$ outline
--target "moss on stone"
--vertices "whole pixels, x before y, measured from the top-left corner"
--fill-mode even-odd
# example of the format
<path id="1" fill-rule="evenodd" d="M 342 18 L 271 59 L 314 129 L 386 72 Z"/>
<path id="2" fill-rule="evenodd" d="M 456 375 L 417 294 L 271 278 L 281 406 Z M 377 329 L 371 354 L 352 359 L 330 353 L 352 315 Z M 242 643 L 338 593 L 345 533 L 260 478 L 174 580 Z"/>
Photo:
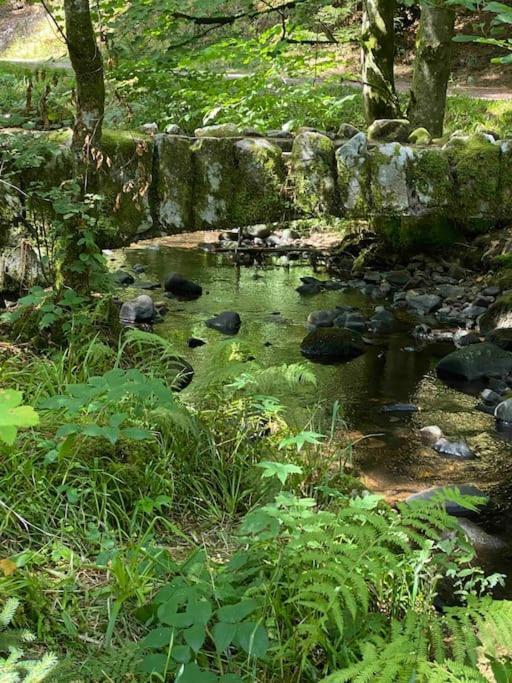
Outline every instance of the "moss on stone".
<path id="1" fill-rule="evenodd" d="M 447 153 L 442 148 L 430 148 L 426 149 L 414 149 L 412 158 L 407 170 L 411 207 L 420 213 L 430 209 L 443 209 L 450 215 L 453 210 L 451 206 L 454 193 L 454 187 Z"/>
<path id="2" fill-rule="evenodd" d="M 507 221 L 512 219 L 512 140 L 505 140 L 500 143 L 501 160 L 500 169 L 500 218 Z"/>
<path id="3" fill-rule="evenodd" d="M 370 212 L 370 168 L 367 151 L 367 143 L 365 133 L 358 133 L 336 151 L 337 177 L 337 184 L 343 215 L 355 218 L 367 218 Z"/>
<path id="4" fill-rule="evenodd" d="M 301 213 L 308 215 L 339 215 L 340 211 L 336 177 L 336 165 L 334 144 L 328 137 L 319 133 L 307 131 L 300 134 L 295 138 L 292 150 L 291 165 L 290 173 L 294 204 Z"/>
<path id="5" fill-rule="evenodd" d="M 409 213 L 409 196 L 407 184 L 408 176 L 408 168 L 412 155 L 411 148 L 397 143 L 386 143 L 375 147 L 370 151 L 369 156 L 371 187 L 371 213 L 375 216 L 403 215 Z"/>
<path id="6" fill-rule="evenodd" d="M 418 250 L 453 246 L 462 237 L 455 222 L 445 215 L 435 213 L 421 216 L 392 216 L 374 217 L 373 224 L 375 231 L 397 250 L 401 252 L 413 252 Z"/>

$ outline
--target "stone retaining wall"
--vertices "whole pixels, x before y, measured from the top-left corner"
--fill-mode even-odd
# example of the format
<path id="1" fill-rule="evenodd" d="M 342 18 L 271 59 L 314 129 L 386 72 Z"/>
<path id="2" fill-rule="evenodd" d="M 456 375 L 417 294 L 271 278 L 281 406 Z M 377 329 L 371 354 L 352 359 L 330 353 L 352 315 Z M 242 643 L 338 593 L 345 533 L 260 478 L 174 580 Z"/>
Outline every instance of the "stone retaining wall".
<path id="1" fill-rule="evenodd" d="M 109 160 L 101 169 L 101 190 L 107 197 L 106 212 L 113 221 L 113 227 L 105 236 L 106 246 L 114 247 L 139 237 L 162 233 L 170 234 L 199 229 L 218 229 L 305 217 L 332 216 L 372 220 L 392 242 L 406 246 L 411 243 L 434 244 L 452 241 L 454 231 L 483 229 L 512 219 L 512 140 L 497 141 L 491 135 L 479 133 L 469 137 L 455 135 L 444 145 L 409 145 L 396 142 L 370 143 L 362 131 L 349 139 L 334 140 L 319 132 L 302 132 L 294 138 L 268 139 L 261 137 L 190 137 L 162 134 L 150 137 L 138 133 L 106 131 L 103 143 L 105 155 Z M 55 136 L 55 155 L 36 171 L 46 184 L 61 182 L 69 165 L 69 138 L 62 134 Z M 20 201 L 20 196 L 0 185 L 0 216 L 7 225 Z M 34 176 L 34 172 L 22 171 L 17 180 L 23 189 Z M 8 146 L 8 135 L 0 136 L 0 151 Z M 27 147 L 34 137 L 26 133 Z"/>

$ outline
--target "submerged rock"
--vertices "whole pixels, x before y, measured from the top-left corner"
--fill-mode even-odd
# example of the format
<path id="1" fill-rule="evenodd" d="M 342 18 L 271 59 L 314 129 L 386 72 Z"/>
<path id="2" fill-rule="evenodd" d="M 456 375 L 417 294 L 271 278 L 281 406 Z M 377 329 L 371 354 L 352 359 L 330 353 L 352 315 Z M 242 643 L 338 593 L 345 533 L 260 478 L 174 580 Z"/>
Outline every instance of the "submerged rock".
<path id="1" fill-rule="evenodd" d="M 236 335 L 240 329 L 241 323 L 241 319 L 238 313 L 230 311 L 225 311 L 206 321 L 206 325 L 210 328 L 228 335 Z"/>
<path id="2" fill-rule="evenodd" d="M 202 346 L 206 344 L 206 341 L 203 340 L 199 338 L 192 337 L 188 340 L 187 344 L 189 348 L 197 348 Z"/>
<path id="3" fill-rule="evenodd" d="M 332 327 L 334 320 L 337 315 L 337 311 L 323 310 L 317 310 L 310 313 L 307 320 L 308 324 L 317 327 Z"/>
<path id="4" fill-rule="evenodd" d="M 350 360 L 360 355 L 364 352 L 364 346 L 357 336 L 348 330 L 336 328 L 319 328 L 309 333 L 303 340 L 301 344 L 301 353 L 307 358 L 316 362 L 331 363 L 342 362 Z"/>
<path id="5" fill-rule="evenodd" d="M 440 493 L 446 493 L 451 489 L 456 489 L 459 494 L 471 498 L 480 498 L 484 500 L 475 504 L 479 510 L 474 511 L 467 508 L 452 500 L 448 499 L 444 504 L 446 512 L 450 515 L 458 517 L 468 517 L 478 515 L 478 511 L 488 503 L 488 497 L 479 489 L 476 486 L 469 484 L 456 485 L 458 486 L 448 487 L 436 486 L 412 495 L 407 498 L 405 502 L 409 504 L 415 502 L 430 501 Z"/>
<path id="6" fill-rule="evenodd" d="M 198 284 L 183 277 L 181 274 L 173 272 L 165 278 L 164 289 L 175 296 L 184 298 L 193 299 L 200 297 L 202 294 L 202 287 Z"/>
<path id="7" fill-rule="evenodd" d="M 489 342 L 473 344 L 455 351 L 443 358 L 437 365 L 437 373 L 442 378 L 451 378 L 472 381 L 493 377 L 502 377 L 512 371 L 512 354 Z"/>
<path id="8" fill-rule="evenodd" d="M 441 438 L 432 445 L 433 449 L 438 453 L 443 456 L 457 459 L 466 460 L 475 458 L 474 454 L 464 442 L 449 442 L 446 438 Z"/>
<path id="9" fill-rule="evenodd" d="M 397 403 L 393 404 L 390 404 L 383 407 L 382 412 L 387 413 L 394 412 L 405 413 L 409 413 L 416 412 L 420 409 L 417 406 L 411 403 Z"/>

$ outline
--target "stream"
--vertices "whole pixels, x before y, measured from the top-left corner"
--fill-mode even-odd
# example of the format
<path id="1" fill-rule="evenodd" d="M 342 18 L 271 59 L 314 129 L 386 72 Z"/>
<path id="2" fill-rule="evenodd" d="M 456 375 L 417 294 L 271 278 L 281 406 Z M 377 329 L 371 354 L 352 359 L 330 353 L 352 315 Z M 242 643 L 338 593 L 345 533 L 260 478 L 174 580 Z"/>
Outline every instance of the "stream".
<path id="1" fill-rule="evenodd" d="M 220 312 L 230 310 L 240 313 L 242 324 L 236 339 L 246 343 L 261 365 L 304 362 L 314 369 L 319 384 L 302 399 L 314 405 L 319 399 L 325 406 L 326 415 L 330 414 L 334 401 L 339 401 L 348 430 L 348 439 L 355 443 L 352 453 L 363 482 L 368 488 L 381 494 L 392 503 L 434 485 L 474 484 L 491 492 L 491 511 L 480 519 L 486 530 L 512 545 L 512 517 L 508 508 L 508 494 L 499 493 L 512 478 L 512 445 L 496 432 L 494 417 L 476 410 L 478 387 L 468 394 L 448 386 L 436 376 L 435 365 L 440 358 L 454 349 L 452 342 L 421 345 L 410 335 L 416 322 L 399 321 L 391 334 L 375 338 L 362 355 L 347 363 L 323 365 L 304 360 L 299 346 L 307 332 L 306 319 L 311 311 L 344 304 L 354 306 L 369 315 L 377 303 L 357 290 L 329 291 L 303 298 L 295 290 L 302 276 L 315 275 L 309 263 L 298 262 L 286 267 L 270 265 L 260 268 L 236 266 L 224 256 L 195 249 L 151 245 L 133 247 L 114 254 L 111 267 L 130 271 L 137 264 L 144 266 L 145 272 L 135 276 L 140 282 L 161 282 L 173 270 L 202 285 L 204 294 L 193 302 L 164 298 L 164 291 L 142 292 L 140 288 L 130 286 L 121 292 L 123 301 L 148 292 L 155 301 L 164 301 L 170 310 L 154 331 L 171 340 L 179 353 L 191 363 L 197 373 L 209 360 L 208 346 L 224 336 L 205 326 L 205 320 Z M 458 461 L 442 457 L 420 439 L 419 430 L 426 425 L 438 425 L 450 441 L 464 441 L 477 455 L 475 460 Z M 484 550 L 482 560 L 486 568 L 507 571 L 512 568 L 507 552 L 500 551 L 498 560 Z M 409 402 L 419 407 L 414 413 L 383 412 L 384 405 Z M 191 336 L 205 340 L 206 346 L 190 349 L 186 343 Z M 507 586 L 507 593 L 512 594 L 512 586 Z"/>

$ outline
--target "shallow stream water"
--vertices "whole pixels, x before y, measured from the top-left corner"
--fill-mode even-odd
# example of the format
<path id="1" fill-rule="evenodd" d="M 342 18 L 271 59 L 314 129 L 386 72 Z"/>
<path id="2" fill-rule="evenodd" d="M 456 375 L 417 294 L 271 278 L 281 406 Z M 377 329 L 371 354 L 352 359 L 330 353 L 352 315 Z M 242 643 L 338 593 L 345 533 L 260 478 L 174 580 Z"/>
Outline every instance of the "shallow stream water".
<path id="1" fill-rule="evenodd" d="M 383 338 L 376 338 L 363 355 L 345 364 L 327 365 L 311 364 L 300 355 L 300 343 L 306 333 L 306 319 L 311 310 L 332 308 L 340 304 L 354 305 L 369 314 L 377 304 L 357 291 L 326 291 L 311 297 L 302 297 L 295 291 L 301 276 L 314 274 L 309 264 L 293 265 L 289 268 L 270 265 L 264 268 L 238 267 L 222 256 L 190 249 L 148 246 L 128 249 L 117 255 L 115 265 L 129 270 L 136 264 L 142 264 L 147 270 L 136 278 L 141 281 L 162 282 L 172 270 L 203 285 L 203 297 L 187 302 L 164 298 L 162 289 L 150 293 L 155 301 L 164 300 L 170 310 L 154 331 L 172 340 L 178 351 L 189 360 L 198 374 L 209 358 L 208 345 L 223 337 L 219 333 L 206 327 L 204 320 L 225 310 L 238 311 L 243 322 L 237 339 L 248 344 L 256 359 L 263 365 L 303 362 L 314 368 L 318 381 L 316 389 L 305 396 L 304 401 L 323 401 L 327 415 L 336 399 L 341 405 L 354 446 L 353 455 L 367 487 L 382 493 L 391 503 L 432 485 L 473 483 L 484 488 L 500 486 L 512 479 L 512 445 L 496 433 L 493 417 L 475 410 L 478 397 L 446 386 L 435 374 L 437 359 L 454 349 L 450 344 L 419 346 L 411 335 L 413 321 L 399 323 L 395 332 Z M 449 440 L 466 442 L 478 455 L 477 459 L 463 462 L 445 459 L 420 442 L 418 430 L 425 425 L 438 425 Z M 489 521 L 493 531 L 512 542 L 512 526 L 497 514 Z M 418 406 L 418 412 L 407 414 L 382 412 L 383 406 L 396 403 L 412 403 Z M 190 350 L 186 341 L 193 336 L 206 340 L 207 346 Z M 123 300 L 140 294 L 142 290 L 130 287 L 123 294 Z M 379 436 L 360 439 L 372 434 Z"/>

